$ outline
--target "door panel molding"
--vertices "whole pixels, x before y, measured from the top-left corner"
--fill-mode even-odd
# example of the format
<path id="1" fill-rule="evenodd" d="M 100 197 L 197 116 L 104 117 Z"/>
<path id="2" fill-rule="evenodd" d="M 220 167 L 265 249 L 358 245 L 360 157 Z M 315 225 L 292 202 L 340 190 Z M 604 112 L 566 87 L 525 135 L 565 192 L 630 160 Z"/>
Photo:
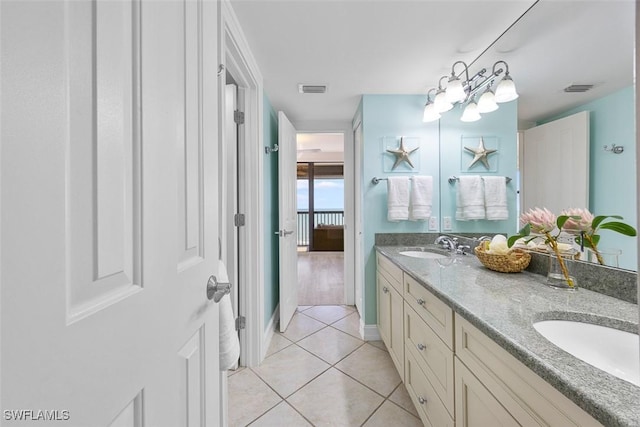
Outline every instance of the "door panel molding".
<path id="1" fill-rule="evenodd" d="M 94 313 L 137 292 L 141 288 L 142 230 L 140 219 L 142 195 L 141 168 L 141 122 L 137 112 L 140 99 L 140 1 L 130 3 L 118 2 L 68 3 L 65 33 L 65 43 L 68 54 L 68 137 L 65 142 L 66 163 L 65 184 L 67 215 L 66 233 L 67 259 L 67 320 L 69 324 Z M 92 162 L 83 161 L 88 157 Z"/>

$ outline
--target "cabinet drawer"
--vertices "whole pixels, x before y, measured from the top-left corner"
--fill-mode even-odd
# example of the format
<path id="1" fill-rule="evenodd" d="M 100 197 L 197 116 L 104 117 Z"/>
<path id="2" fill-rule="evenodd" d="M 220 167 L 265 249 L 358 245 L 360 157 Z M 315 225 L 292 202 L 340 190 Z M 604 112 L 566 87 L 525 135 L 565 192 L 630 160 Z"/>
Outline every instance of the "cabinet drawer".
<path id="1" fill-rule="evenodd" d="M 436 297 L 423 286 L 407 274 L 404 274 L 404 296 L 406 301 L 448 347 L 453 350 L 453 310 L 443 302 Z"/>
<path id="2" fill-rule="evenodd" d="M 460 359 L 520 424 L 524 426 L 536 426 L 540 425 L 564 427 L 601 426 L 599 422 L 593 418 L 569 399 L 541 378 L 461 316 L 456 313 L 456 357 Z"/>
<path id="3" fill-rule="evenodd" d="M 454 427 L 454 421 L 443 404 L 438 397 L 436 392 L 410 351 L 405 353 L 405 385 L 424 425 L 431 427 Z"/>
<path id="4" fill-rule="evenodd" d="M 403 285 L 402 287 L 403 274 L 402 270 L 383 255 L 376 253 L 377 259 L 377 271 L 386 278 L 386 279 L 396 290 L 401 295 L 403 295 Z"/>
<path id="5" fill-rule="evenodd" d="M 416 361 L 429 380 L 435 391 L 451 415 L 454 415 L 454 354 L 405 301 L 404 314 L 405 352 L 411 352 Z"/>
<path id="6" fill-rule="evenodd" d="M 511 426 L 516 427 L 520 425 L 510 414 L 465 366 L 465 365 L 458 360 L 455 361 L 456 377 L 456 393 L 457 397 L 456 408 L 457 427 L 486 426 Z"/>

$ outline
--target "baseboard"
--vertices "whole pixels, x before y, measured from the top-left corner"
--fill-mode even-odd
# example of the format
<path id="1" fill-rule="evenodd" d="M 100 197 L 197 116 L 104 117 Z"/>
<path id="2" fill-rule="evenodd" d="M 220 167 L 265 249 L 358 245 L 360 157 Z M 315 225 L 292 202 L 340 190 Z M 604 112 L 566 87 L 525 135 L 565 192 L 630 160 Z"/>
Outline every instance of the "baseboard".
<path id="1" fill-rule="evenodd" d="M 368 325 L 364 324 L 363 319 L 361 319 L 360 324 L 360 335 L 364 341 L 377 341 L 381 340 L 381 336 L 380 336 L 378 328 L 376 324 Z"/>
<path id="2" fill-rule="evenodd" d="M 280 313 L 279 308 L 279 303 L 275 309 L 273 314 L 268 323 L 263 335 L 263 342 L 262 344 L 263 354 L 261 354 L 261 361 L 264 359 L 269 348 L 270 343 L 275 332 L 275 330 L 279 322 L 279 317 Z"/>

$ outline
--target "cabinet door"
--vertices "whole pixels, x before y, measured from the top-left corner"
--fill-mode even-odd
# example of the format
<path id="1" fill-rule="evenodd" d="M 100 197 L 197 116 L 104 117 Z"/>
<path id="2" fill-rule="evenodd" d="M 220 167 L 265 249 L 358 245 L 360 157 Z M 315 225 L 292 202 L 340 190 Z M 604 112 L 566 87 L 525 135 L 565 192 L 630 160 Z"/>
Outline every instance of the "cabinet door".
<path id="1" fill-rule="evenodd" d="M 456 424 L 460 427 L 512 426 L 519 426 L 518 422 L 514 419 L 511 415 L 466 367 L 459 359 L 455 358 L 455 369 L 456 373 L 455 378 L 456 384 L 455 391 L 456 399 L 455 403 L 456 413 Z"/>
<path id="2" fill-rule="evenodd" d="M 392 345 L 389 339 L 390 333 L 391 305 L 391 296 L 390 289 L 391 287 L 383 275 L 382 276 L 379 271 L 377 274 L 377 326 L 382 340 L 388 348 Z"/>
<path id="3" fill-rule="evenodd" d="M 404 378 L 404 340 L 403 317 L 403 298 L 387 280 L 382 274 L 378 273 L 377 277 L 378 317 L 377 321 L 379 332 L 401 377 Z"/>

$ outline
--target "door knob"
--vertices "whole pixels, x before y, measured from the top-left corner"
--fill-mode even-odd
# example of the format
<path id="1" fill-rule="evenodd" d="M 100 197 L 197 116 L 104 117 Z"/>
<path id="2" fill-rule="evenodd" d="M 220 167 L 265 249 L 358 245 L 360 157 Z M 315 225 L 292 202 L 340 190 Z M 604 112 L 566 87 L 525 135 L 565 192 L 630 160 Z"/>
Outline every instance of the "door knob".
<path id="1" fill-rule="evenodd" d="M 284 237 L 293 233 L 293 229 L 292 231 L 289 231 L 285 229 L 286 230 L 280 230 L 276 232 L 273 233 L 280 236 L 280 237 Z"/>
<path id="2" fill-rule="evenodd" d="M 217 303 L 221 300 L 223 296 L 230 293 L 231 289 L 231 283 L 226 282 L 222 283 L 218 283 L 216 276 L 213 275 L 208 278 L 206 293 L 208 300 L 212 300 Z"/>

